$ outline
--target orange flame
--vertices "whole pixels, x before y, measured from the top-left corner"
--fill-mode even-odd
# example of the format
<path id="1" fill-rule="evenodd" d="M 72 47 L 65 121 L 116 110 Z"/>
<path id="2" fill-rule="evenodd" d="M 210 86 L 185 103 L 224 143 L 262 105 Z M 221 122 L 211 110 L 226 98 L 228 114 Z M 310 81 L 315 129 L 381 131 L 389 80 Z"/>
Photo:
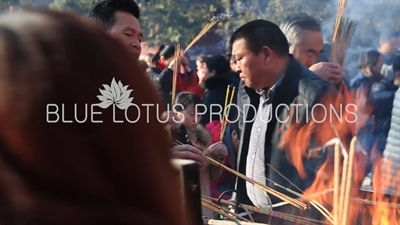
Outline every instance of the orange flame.
<path id="1" fill-rule="evenodd" d="M 317 154 L 326 151 L 327 159 L 318 171 L 314 183 L 303 193 L 308 199 L 312 199 L 320 203 L 331 211 L 333 210 L 334 194 L 333 196 L 334 180 L 334 155 L 332 151 L 328 151 L 323 146 L 334 138 L 339 138 L 342 143 L 342 147 L 348 152 L 350 145 L 350 141 L 355 135 L 355 133 L 363 127 L 373 111 L 373 107 L 367 101 L 367 90 L 352 93 L 348 93 L 339 97 L 334 91 L 328 93 L 321 99 L 321 103 L 308 110 L 311 117 L 307 123 L 301 124 L 293 121 L 288 128 L 282 135 L 280 147 L 285 150 L 287 157 L 296 168 L 300 176 L 304 179 L 306 178 L 305 168 L 303 164 L 304 160 L 313 157 Z M 393 196 L 389 197 L 385 196 L 384 191 L 390 189 L 400 195 L 400 171 L 390 171 L 390 159 L 380 159 L 374 166 L 373 189 L 372 195 L 359 190 L 362 182 L 365 176 L 364 165 L 368 158 L 367 154 L 360 146 L 356 146 L 352 173 L 350 199 L 350 204 L 346 224 L 391 224 L 400 225 L 400 207 L 397 203 L 399 202 L 400 198 Z M 297 115 L 298 112 L 292 107 L 290 115 Z M 390 177 L 382 175 L 383 174 L 391 174 Z M 342 170 L 342 162 L 339 169 Z M 310 150 L 310 143 L 312 147 Z"/>

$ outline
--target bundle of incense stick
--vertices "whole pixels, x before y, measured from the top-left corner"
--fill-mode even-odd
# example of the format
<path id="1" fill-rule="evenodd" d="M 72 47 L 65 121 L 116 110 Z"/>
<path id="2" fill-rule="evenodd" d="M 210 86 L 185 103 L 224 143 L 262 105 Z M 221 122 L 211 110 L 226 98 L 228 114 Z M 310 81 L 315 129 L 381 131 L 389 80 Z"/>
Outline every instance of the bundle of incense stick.
<path id="1" fill-rule="evenodd" d="M 344 14 L 347 3 L 347 0 L 339 0 L 337 9 L 337 13 L 333 30 L 333 44 L 336 40 L 336 39 L 339 27 Z"/>
<path id="2" fill-rule="evenodd" d="M 331 61 L 340 64 L 341 66 L 344 64 L 348 48 L 349 48 L 356 29 L 357 27 L 357 23 L 347 18 L 342 18 L 340 21 L 339 27 L 337 31 L 336 36 L 334 36 L 334 40 L 332 44 L 331 53 Z"/>
<path id="3" fill-rule="evenodd" d="M 284 213 L 276 211 L 269 209 L 265 209 L 253 206 L 243 204 L 239 204 L 239 207 L 249 212 L 255 212 L 261 214 L 268 215 L 274 217 L 279 218 L 298 224 L 314 225 L 321 224 L 331 224 L 328 222 L 326 222 L 314 219 L 306 218 L 302 216 L 298 216 L 286 213 Z M 234 206 L 237 204 L 234 202 L 222 199 L 221 198 L 220 203 L 230 206 Z M 217 199 L 202 195 L 202 199 L 206 199 L 217 202 L 219 200 Z"/>
<path id="4" fill-rule="evenodd" d="M 355 145 L 357 140 L 355 136 L 351 141 L 349 153 L 337 143 L 335 146 L 334 167 L 334 200 L 333 204 L 334 216 L 334 224 L 337 225 L 344 224 L 348 224 L 348 211 L 350 202 L 350 198 L 352 182 L 352 174 L 354 159 L 355 149 Z M 341 153 L 344 157 L 341 181 L 340 183 L 340 165 Z"/>
<path id="5" fill-rule="evenodd" d="M 214 212 L 219 214 L 229 219 L 237 222 L 240 221 L 251 222 L 251 221 L 235 213 L 229 211 L 229 210 L 218 205 L 213 202 L 206 199 L 202 198 L 202 206 L 203 206 Z"/>
<path id="6" fill-rule="evenodd" d="M 270 194 L 275 196 L 283 201 L 287 202 L 289 204 L 293 205 L 293 206 L 304 210 L 304 209 L 308 208 L 306 204 L 300 201 L 290 197 L 275 190 L 264 185 L 263 185 L 256 181 L 234 170 L 215 160 L 210 157 L 206 156 L 204 156 L 207 162 L 216 166 L 218 166 L 227 171 L 241 178 L 257 187 Z"/>
<path id="7" fill-rule="evenodd" d="M 179 64 L 180 50 L 180 46 L 178 43 L 175 48 L 174 57 L 175 62 L 173 72 L 172 90 L 171 106 L 172 105 L 174 105 L 175 101 L 176 92 L 177 79 L 179 72 Z"/>
<path id="8" fill-rule="evenodd" d="M 215 17 L 213 17 L 203 28 L 197 35 L 190 43 L 185 49 L 184 52 L 185 54 L 199 39 L 200 41 L 201 37 L 205 35 L 213 26 L 219 22 L 219 19 Z"/>
<path id="9" fill-rule="evenodd" d="M 354 21 L 353 21 L 348 18 L 343 17 L 347 3 L 347 0 L 339 0 L 337 12 L 337 16 L 335 22 L 333 33 L 333 37 L 331 50 L 330 61 L 335 62 L 343 66 L 345 60 L 346 54 L 351 42 L 358 24 Z"/>
<path id="10" fill-rule="evenodd" d="M 279 198 L 285 202 L 303 210 L 307 208 L 306 204 L 283 194 L 273 189 L 263 185 L 240 173 L 211 158 L 207 156 L 205 156 L 206 161 L 213 165 L 218 166 L 227 171 L 243 179 L 261 189 L 268 193 L 269 193 Z M 308 197 L 296 192 L 289 189 L 291 193 L 301 198 L 308 200 L 311 205 L 315 207 L 329 222 L 333 223 L 333 218 L 331 214 L 326 208 L 316 201 Z M 184 144 L 180 142 L 178 142 L 180 141 L 175 141 L 175 144 L 180 145 Z"/>
<path id="11" fill-rule="evenodd" d="M 229 84 L 227 87 L 225 99 L 223 116 L 222 121 L 220 133 L 220 141 L 222 141 L 226 128 L 230 111 L 231 106 L 233 101 L 235 91 L 235 87 L 231 87 Z"/>

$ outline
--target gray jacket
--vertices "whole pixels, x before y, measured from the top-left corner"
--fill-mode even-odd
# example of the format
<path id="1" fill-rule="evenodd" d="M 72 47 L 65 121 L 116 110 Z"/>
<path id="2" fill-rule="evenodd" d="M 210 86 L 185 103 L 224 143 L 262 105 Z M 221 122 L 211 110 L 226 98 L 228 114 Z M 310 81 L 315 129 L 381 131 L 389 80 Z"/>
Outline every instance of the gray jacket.
<path id="1" fill-rule="evenodd" d="M 394 98 L 390 129 L 387 140 L 386 147 L 383 153 L 385 161 L 382 166 L 382 176 L 383 180 L 392 180 L 392 187 L 387 188 L 390 190 L 386 190 L 389 194 L 393 194 L 400 195 L 400 193 L 395 193 L 399 190 L 398 186 L 400 186 L 400 180 L 394 180 L 394 177 L 398 178 L 398 174 L 400 170 L 400 87 L 396 93 Z"/>

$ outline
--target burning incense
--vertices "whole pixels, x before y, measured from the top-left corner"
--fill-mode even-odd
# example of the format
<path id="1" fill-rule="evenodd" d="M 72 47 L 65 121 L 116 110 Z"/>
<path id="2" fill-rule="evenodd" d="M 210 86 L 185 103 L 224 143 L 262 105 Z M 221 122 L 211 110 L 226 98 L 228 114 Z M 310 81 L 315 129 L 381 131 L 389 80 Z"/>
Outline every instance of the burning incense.
<path id="1" fill-rule="evenodd" d="M 270 194 L 275 196 L 280 199 L 298 208 L 303 209 L 303 210 L 307 208 L 306 204 L 298 200 L 294 199 L 279 192 L 273 189 L 263 185 L 248 177 L 234 170 L 215 160 L 210 157 L 206 156 L 205 155 L 205 159 L 211 164 L 218 166 L 231 173 L 241 178 L 257 187 Z"/>
<path id="2" fill-rule="evenodd" d="M 190 43 L 185 49 L 184 52 L 185 54 L 199 39 L 200 41 L 201 37 L 205 35 L 213 26 L 219 22 L 219 19 L 214 17 L 214 18 L 210 19 L 212 20 L 206 24 L 200 32 Z"/>
<path id="3" fill-rule="evenodd" d="M 180 56 L 180 46 L 178 43 L 175 48 L 174 57 L 175 62 L 174 67 L 173 74 L 172 91 L 171 105 L 173 105 L 175 103 L 176 89 L 177 79 L 179 72 L 179 65 L 178 61 Z"/>

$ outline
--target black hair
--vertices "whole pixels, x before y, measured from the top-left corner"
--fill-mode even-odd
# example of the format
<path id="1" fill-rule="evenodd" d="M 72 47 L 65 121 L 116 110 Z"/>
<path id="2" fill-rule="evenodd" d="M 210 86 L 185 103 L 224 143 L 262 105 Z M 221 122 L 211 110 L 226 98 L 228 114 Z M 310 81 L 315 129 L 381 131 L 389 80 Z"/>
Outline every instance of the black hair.
<path id="1" fill-rule="evenodd" d="M 375 66 L 378 62 L 379 58 L 381 55 L 378 50 L 368 50 L 370 51 L 363 52 L 361 55 L 360 59 L 360 63 L 358 67 L 360 69 L 366 68 L 370 67 L 371 68 Z"/>
<path id="2" fill-rule="evenodd" d="M 112 27 L 115 23 L 115 13 L 119 11 L 126 12 L 132 14 L 135 18 L 139 19 L 140 17 L 140 10 L 137 4 L 132 0 L 106 0 L 97 4 L 90 12 L 88 16 L 89 18 L 93 18 L 94 19 L 99 23 L 106 27 L 108 29 Z"/>
<path id="3" fill-rule="evenodd" d="M 210 72 L 214 70 L 216 74 L 214 75 L 217 76 L 223 76 L 228 74 L 231 70 L 229 62 L 223 55 L 214 55 L 212 56 L 207 58 L 205 63 L 207 67 Z"/>
<path id="4" fill-rule="evenodd" d="M 263 47 L 267 46 L 273 51 L 280 55 L 289 55 L 289 45 L 287 40 L 284 34 L 276 24 L 266 20 L 255 20 L 245 24 L 236 30 L 232 36 L 230 40 L 230 46 L 232 47 L 233 43 L 238 40 L 243 39 L 245 40 L 246 46 L 249 50 L 255 54 L 257 54 L 261 51 Z"/>
<path id="5" fill-rule="evenodd" d="M 396 55 L 393 60 L 393 71 L 394 73 L 399 72 L 400 72 L 400 55 Z"/>
<path id="6" fill-rule="evenodd" d="M 173 45 L 161 45 L 159 48 L 159 49 L 152 59 L 152 64 L 156 65 L 156 63 L 160 60 L 161 56 L 164 56 L 166 58 L 170 58 L 174 56 L 175 52 L 175 46 Z"/>
<path id="7" fill-rule="evenodd" d="M 381 42 L 386 42 L 390 40 L 391 38 L 395 38 L 399 37 L 399 33 L 397 32 L 385 32 L 381 34 L 380 39 Z"/>
<path id="8" fill-rule="evenodd" d="M 182 111 L 186 109 L 191 105 L 195 105 L 194 106 L 204 103 L 203 102 L 200 97 L 190 92 L 179 92 L 181 93 L 177 94 L 175 102 L 174 110 L 178 111 Z M 199 109 L 202 109 L 204 107 L 199 107 Z"/>
<path id="9" fill-rule="evenodd" d="M 229 124 L 231 125 L 230 128 L 230 132 L 231 134 L 234 130 L 237 134 L 237 136 L 240 140 L 241 132 L 240 134 L 239 123 L 237 122 Z"/>

